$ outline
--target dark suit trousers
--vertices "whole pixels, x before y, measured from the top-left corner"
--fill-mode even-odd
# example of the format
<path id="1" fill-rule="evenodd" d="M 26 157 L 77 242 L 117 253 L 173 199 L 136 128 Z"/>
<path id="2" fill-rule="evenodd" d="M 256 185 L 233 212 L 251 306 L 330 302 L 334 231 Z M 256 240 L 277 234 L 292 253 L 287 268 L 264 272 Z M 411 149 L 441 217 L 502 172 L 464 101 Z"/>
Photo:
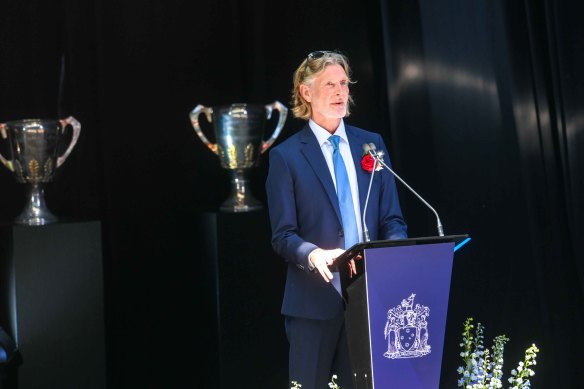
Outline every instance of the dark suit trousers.
<path id="1" fill-rule="evenodd" d="M 289 385 L 293 380 L 302 385 L 302 389 L 327 389 L 333 375 L 337 375 L 336 383 L 343 389 L 353 389 L 352 371 L 346 334 L 344 312 L 329 320 L 318 320 L 286 316 L 285 321 L 286 331 L 290 346 L 289 355 Z"/>

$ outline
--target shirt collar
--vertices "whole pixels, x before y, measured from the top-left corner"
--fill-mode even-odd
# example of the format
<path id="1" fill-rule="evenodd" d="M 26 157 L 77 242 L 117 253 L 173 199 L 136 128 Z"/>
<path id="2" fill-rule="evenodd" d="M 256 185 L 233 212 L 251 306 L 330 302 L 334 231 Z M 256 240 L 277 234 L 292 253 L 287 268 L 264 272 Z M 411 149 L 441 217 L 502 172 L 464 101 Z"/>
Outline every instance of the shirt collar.
<path id="1" fill-rule="evenodd" d="M 317 124 L 311 119 L 309 119 L 309 124 L 310 128 L 316 137 L 319 144 L 322 147 L 325 142 L 329 142 L 328 139 L 331 135 L 329 132 Z M 348 143 L 348 139 L 346 133 L 343 119 L 341 119 L 339 126 L 335 131 L 334 134 L 340 136 L 341 139 Z"/>

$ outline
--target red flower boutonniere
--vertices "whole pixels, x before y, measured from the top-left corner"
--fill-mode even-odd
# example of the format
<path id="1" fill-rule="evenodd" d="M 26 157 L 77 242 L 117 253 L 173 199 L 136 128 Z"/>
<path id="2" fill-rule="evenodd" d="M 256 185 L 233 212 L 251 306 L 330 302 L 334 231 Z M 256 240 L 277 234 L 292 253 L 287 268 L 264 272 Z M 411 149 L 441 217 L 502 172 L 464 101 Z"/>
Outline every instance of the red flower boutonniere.
<path id="1" fill-rule="evenodd" d="M 373 170 L 373 166 L 374 168 L 375 161 L 372 156 L 368 153 L 367 153 L 363 155 L 361 162 L 361 166 L 366 172 L 371 173 Z"/>
<path id="2" fill-rule="evenodd" d="M 371 173 L 375 164 L 375 159 L 371 156 L 369 152 L 364 152 L 361 161 L 361 166 L 366 172 Z M 382 167 L 380 163 L 377 163 L 376 168 L 375 166 L 376 171 L 381 171 Z"/>

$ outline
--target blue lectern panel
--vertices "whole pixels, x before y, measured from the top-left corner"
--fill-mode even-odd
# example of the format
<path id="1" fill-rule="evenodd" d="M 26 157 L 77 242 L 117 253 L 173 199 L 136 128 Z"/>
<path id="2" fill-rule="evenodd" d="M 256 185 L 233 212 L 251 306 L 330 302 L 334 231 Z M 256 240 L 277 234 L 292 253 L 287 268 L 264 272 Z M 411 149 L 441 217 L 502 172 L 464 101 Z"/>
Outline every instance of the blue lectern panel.
<path id="1" fill-rule="evenodd" d="M 365 250 L 365 257 L 372 366 L 373 388 L 382 389 L 398 388 L 403 389 L 430 389 L 439 387 L 441 364 L 443 349 L 453 257 L 454 242 L 434 244 L 390 247 Z"/>

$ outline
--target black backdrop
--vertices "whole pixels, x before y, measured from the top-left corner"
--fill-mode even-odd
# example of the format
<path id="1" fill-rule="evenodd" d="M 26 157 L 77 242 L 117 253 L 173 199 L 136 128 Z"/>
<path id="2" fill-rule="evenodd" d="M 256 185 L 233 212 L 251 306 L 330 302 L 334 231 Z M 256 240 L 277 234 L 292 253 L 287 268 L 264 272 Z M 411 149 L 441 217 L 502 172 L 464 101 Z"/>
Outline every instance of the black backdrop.
<path id="1" fill-rule="evenodd" d="M 582 103 L 584 99 L 584 34 L 577 2 L 529 1 L 308 1 L 284 2 L 223 0 L 204 2 L 176 1 L 54 2 L 5 0 L 0 6 L 0 121 L 39 117 L 60 118 L 72 115 L 82 123 L 82 135 L 74 151 L 47 188 L 47 204 L 63 220 L 101 220 L 103 228 L 108 379 L 111 388 L 150 387 L 214 387 L 214 290 L 207 259 L 194 249 L 200 228 L 196 214 L 216 211 L 229 190 L 229 179 L 216 157 L 195 136 L 187 115 L 197 103 L 210 106 L 235 102 L 266 103 L 278 100 L 289 106 L 292 71 L 308 52 L 317 49 L 339 49 L 348 55 L 354 68 L 356 107 L 348 122 L 383 133 L 397 171 L 438 210 L 447 234 L 468 233 L 474 240 L 457 255 L 453 276 L 441 386 L 456 387 L 460 334 L 465 317 L 472 316 L 486 326 L 486 338 L 507 334 L 506 375 L 533 341 L 540 347 L 534 386 L 580 388 L 583 376 L 576 367 L 582 342 L 583 250 L 578 244 L 584 232 L 582 203 L 584 172 Z M 435 220 L 417 199 L 401 188 L 402 206 L 413 236 L 435 235 Z M 24 190 L 6 168 L 0 169 L 0 219 L 12 220 L 22 208 Z M 261 277 L 268 315 L 278 310 L 283 284 Z M 263 201 L 268 158 L 263 157 L 252 178 L 254 195 Z M 282 366 L 262 366 L 248 375 L 281 375 Z M 278 142 L 295 132 L 303 123 L 289 118 Z M 281 260 L 270 254 L 255 258 L 260 264 Z M 273 333 L 283 338 L 283 323 Z M 287 377 L 275 378 L 284 386 Z"/>

